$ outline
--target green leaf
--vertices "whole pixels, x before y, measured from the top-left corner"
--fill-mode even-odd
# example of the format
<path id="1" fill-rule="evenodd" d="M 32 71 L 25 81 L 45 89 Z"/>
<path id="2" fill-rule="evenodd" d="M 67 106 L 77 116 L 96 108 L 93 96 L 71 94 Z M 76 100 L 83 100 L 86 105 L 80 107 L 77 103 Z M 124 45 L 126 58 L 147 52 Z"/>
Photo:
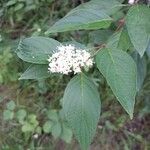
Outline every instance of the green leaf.
<path id="1" fill-rule="evenodd" d="M 61 129 L 61 124 L 58 122 L 52 126 L 52 135 L 53 135 L 55 139 L 59 137 L 61 135 L 62 127 Z"/>
<path id="2" fill-rule="evenodd" d="M 19 3 L 14 7 L 14 11 L 18 11 L 22 9 L 23 9 L 24 5 L 23 3 Z"/>
<path id="3" fill-rule="evenodd" d="M 101 104 L 100 103 L 100 99 L 99 94 L 96 87 L 92 81 L 86 76 L 83 74 L 82 74 L 74 77 L 69 83 L 66 88 L 63 99 L 63 110 L 64 114 L 69 126 L 70 126 L 74 133 L 82 148 L 82 149 L 87 150 L 87 149 L 89 146 L 96 131 L 96 128 L 99 120 L 100 112 L 100 108 Z"/>
<path id="4" fill-rule="evenodd" d="M 17 111 L 16 116 L 16 117 L 20 123 L 24 123 L 23 122 L 27 114 L 27 112 L 23 109 L 21 109 Z"/>
<path id="5" fill-rule="evenodd" d="M 11 6 L 17 3 L 17 0 L 9 0 L 6 4 L 7 7 Z"/>
<path id="6" fill-rule="evenodd" d="M 36 129 L 36 133 L 38 134 L 42 134 L 42 129 L 39 125 Z"/>
<path id="7" fill-rule="evenodd" d="M 63 123 L 62 128 L 61 139 L 63 139 L 66 143 L 70 143 L 72 139 L 73 134 L 71 130 L 72 129 L 70 129 L 64 124 Z"/>
<path id="8" fill-rule="evenodd" d="M 48 121 L 44 123 L 46 124 L 43 125 L 43 129 L 45 133 L 50 133 L 52 129 L 53 123 L 52 121 Z"/>
<path id="9" fill-rule="evenodd" d="M 33 129 L 35 129 L 33 125 L 28 122 L 24 122 L 26 123 L 22 126 L 22 132 L 31 132 L 35 130 Z"/>
<path id="10" fill-rule="evenodd" d="M 126 51 L 132 46 L 128 33 L 126 29 L 125 28 L 120 31 L 115 33 L 108 39 L 107 43 L 107 47 L 113 49 L 120 49 Z"/>
<path id="11" fill-rule="evenodd" d="M 133 58 L 137 66 L 137 90 L 138 92 L 141 88 L 143 84 L 145 77 L 146 77 L 147 67 L 146 61 L 144 56 L 141 58 L 139 54 L 135 51 L 132 55 Z"/>
<path id="12" fill-rule="evenodd" d="M 120 50 L 102 49 L 98 52 L 98 53 L 96 57 L 96 63 L 99 70 L 103 75 L 106 79 L 114 94 L 123 107 L 130 116 L 130 118 L 133 118 L 133 114 L 135 101 L 136 89 L 136 66 L 132 58 L 125 52 Z"/>
<path id="13" fill-rule="evenodd" d="M 96 30 L 98 31 L 93 31 L 89 33 L 90 42 L 96 44 L 104 44 L 108 39 L 111 35 L 113 33 L 109 30 Z"/>
<path id="14" fill-rule="evenodd" d="M 102 1 L 104 0 L 92 0 L 92 1 L 79 5 L 79 6 L 72 10 L 64 17 L 57 22 L 51 27 L 49 29 L 46 33 L 46 34 L 58 32 L 63 32 L 68 31 L 85 29 L 86 30 L 95 29 L 108 28 L 110 25 L 112 21 L 112 18 L 109 17 L 109 15 L 115 12 L 119 9 L 121 8 L 121 3 L 115 0 L 111 0 L 111 4 L 109 0 Z"/>
<path id="15" fill-rule="evenodd" d="M 51 110 L 48 110 L 47 113 L 48 118 L 54 122 L 58 122 L 59 118 L 57 111 L 58 110 L 53 110 L 55 109 Z"/>
<path id="16" fill-rule="evenodd" d="M 48 65 L 41 65 L 37 64 L 34 64 L 30 65 L 27 69 L 21 76 L 19 79 L 21 80 L 24 79 L 36 79 L 37 80 L 47 78 L 51 75 L 50 74 L 48 71 Z"/>
<path id="17" fill-rule="evenodd" d="M 7 103 L 7 109 L 12 110 L 14 110 L 16 106 L 15 102 L 11 100 L 11 101 Z"/>
<path id="18" fill-rule="evenodd" d="M 3 114 L 4 120 L 12 120 L 14 117 L 14 112 L 10 110 L 4 110 Z"/>
<path id="19" fill-rule="evenodd" d="M 57 50 L 57 46 L 59 46 L 62 44 L 60 43 L 59 42 L 55 40 L 50 38 L 42 37 L 38 36 L 40 37 L 34 37 L 26 38 L 20 41 L 19 45 L 18 46 L 17 53 L 18 57 L 25 61 L 38 64 L 48 64 L 48 60 L 47 60 L 50 55 L 52 55 L 53 52 Z"/>
<path id="20" fill-rule="evenodd" d="M 144 53 L 145 52 L 149 42 L 150 38 L 150 8 L 145 5 L 136 5 L 132 7 L 131 7 L 128 12 L 126 18 L 126 24 L 129 35 L 129 36 L 134 47 L 142 57 Z"/>
<path id="21" fill-rule="evenodd" d="M 150 57 L 150 40 L 146 51 L 148 56 Z"/>
<path id="22" fill-rule="evenodd" d="M 31 113 L 28 117 L 28 122 L 34 126 L 35 128 L 39 123 L 37 120 L 37 119 L 36 115 L 32 114 Z"/>

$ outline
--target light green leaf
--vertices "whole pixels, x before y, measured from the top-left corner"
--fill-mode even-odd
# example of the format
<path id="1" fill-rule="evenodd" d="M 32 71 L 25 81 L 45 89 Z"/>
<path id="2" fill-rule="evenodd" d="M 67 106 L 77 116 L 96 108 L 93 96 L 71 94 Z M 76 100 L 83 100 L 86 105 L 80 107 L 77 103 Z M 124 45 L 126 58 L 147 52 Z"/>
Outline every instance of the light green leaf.
<path id="1" fill-rule="evenodd" d="M 99 70 L 103 75 L 106 79 L 114 94 L 123 107 L 130 116 L 130 118 L 133 118 L 133 114 L 135 101 L 136 89 L 136 66 L 133 59 L 125 52 L 121 50 L 115 50 L 105 49 L 101 49 L 98 53 L 96 57 L 96 63 Z"/>
<path id="2" fill-rule="evenodd" d="M 25 122 L 25 123 L 22 127 L 22 132 L 33 132 L 34 130 L 35 129 L 33 125 L 27 122 Z"/>
<path id="3" fill-rule="evenodd" d="M 7 103 L 7 109 L 12 110 L 14 110 L 16 106 L 15 102 L 12 100 L 11 101 Z"/>
<path id="4" fill-rule="evenodd" d="M 17 3 L 17 0 L 9 0 L 6 4 L 7 7 L 11 6 Z"/>
<path id="5" fill-rule="evenodd" d="M 47 113 L 48 118 L 54 122 L 58 122 L 59 118 L 57 110 L 53 109 L 54 110 L 48 110 Z"/>
<path id="6" fill-rule="evenodd" d="M 31 113 L 28 117 L 28 122 L 34 126 L 35 128 L 39 123 L 37 120 L 37 119 L 36 115 L 32 114 Z"/>
<path id="7" fill-rule="evenodd" d="M 27 69 L 21 76 L 19 79 L 21 80 L 24 79 L 36 79 L 37 80 L 47 78 L 51 75 L 50 74 L 48 71 L 48 65 L 41 65 L 37 64 L 34 64 L 30 65 Z"/>
<path id="8" fill-rule="evenodd" d="M 18 11 L 22 9 L 23 9 L 24 5 L 23 3 L 19 3 L 14 7 L 14 11 Z"/>
<path id="9" fill-rule="evenodd" d="M 100 103 L 100 99 L 99 94 L 96 87 L 92 81 L 86 76 L 84 74 L 80 74 L 80 75 L 75 76 L 69 83 L 66 88 L 63 99 L 63 110 L 64 114 L 69 126 L 70 126 L 74 133 L 82 148 L 82 149 L 87 150 L 87 149 L 89 146 L 96 131 L 96 128 L 99 120 L 100 112 L 100 108 L 101 104 Z"/>
<path id="10" fill-rule="evenodd" d="M 16 117 L 20 123 L 23 123 L 25 116 L 26 118 L 27 112 L 23 109 L 21 109 L 17 111 L 16 116 Z"/>
<path id="11" fill-rule="evenodd" d="M 34 37 L 26 38 L 20 41 L 19 45 L 18 46 L 17 53 L 18 57 L 25 61 L 38 64 L 48 64 L 48 60 L 47 60 L 50 55 L 52 55 L 53 52 L 57 50 L 57 46 L 59 46 L 62 44 L 60 43 L 59 42 L 55 40 L 50 38 L 42 37 L 38 36 L 40 37 Z"/>
<path id="12" fill-rule="evenodd" d="M 70 129 L 64 124 L 63 123 L 62 128 L 61 139 L 63 139 L 66 143 L 70 143 L 72 139 L 73 134 L 71 130 L 72 129 Z"/>
<path id="13" fill-rule="evenodd" d="M 107 43 L 107 47 L 113 49 L 120 49 L 126 51 L 132 46 L 128 33 L 126 29 L 125 28 L 120 31 L 115 33 L 108 39 Z"/>
<path id="14" fill-rule="evenodd" d="M 144 5 L 136 5 L 132 7 L 131 7 L 128 12 L 126 18 L 126 24 L 130 39 L 135 48 L 142 57 L 144 53 L 145 52 L 149 42 L 150 38 L 150 8 L 148 6 Z"/>
<path id="15" fill-rule="evenodd" d="M 77 7 L 69 12 L 65 17 L 61 19 L 52 26 L 46 33 L 46 34 L 58 32 L 63 32 L 68 31 L 85 29 L 86 30 L 95 29 L 108 28 L 110 25 L 112 21 L 112 18 L 109 17 L 109 15 L 115 12 L 119 9 L 121 8 L 121 3 L 115 0 L 111 0 L 111 4 L 109 0 L 102 1 L 104 0 L 92 0 L 92 1 L 82 4 Z"/>
<path id="16" fill-rule="evenodd" d="M 14 112 L 10 110 L 5 110 L 3 113 L 4 120 L 12 120 L 14 117 Z"/>
<path id="17" fill-rule="evenodd" d="M 36 133 L 38 134 L 42 134 L 42 129 L 39 125 L 36 129 Z"/>
<path id="18" fill-rule="evenodd" d="M 52 129 L 53 123 L 52 121 L 48 121 L 44 123 L 46 124 L 43 125 L 43 129 L 45 133 L 50 133 Z"/>

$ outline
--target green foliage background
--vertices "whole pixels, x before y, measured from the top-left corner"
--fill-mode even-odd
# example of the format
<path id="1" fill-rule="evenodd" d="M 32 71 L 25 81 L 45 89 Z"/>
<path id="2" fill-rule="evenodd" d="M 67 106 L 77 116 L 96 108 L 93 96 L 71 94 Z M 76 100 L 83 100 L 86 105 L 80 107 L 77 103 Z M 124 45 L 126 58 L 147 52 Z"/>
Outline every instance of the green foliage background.
<path id="1" fill-rule="evenodd" d="M 51 26 L 73 8 L 86 1 L 87 0 L 62 0 L 1 0 L 0 7 L 0 149 L 4 150 L 41 149 L 47 150 L 48 149 L 57 150 L 61 149 L 68 150 L 72 149 L 75 150 L 79 148 L 76 142 L 72 136 L 72 132 L 67 126 L 64 119 L 60 114 L 58 110 L 61 108 L 61 101 L 66 85 L 72 76 L 57 76 L 53 75 L 50 79 L 42 79 L 39 77 L 38 81 L 33 80 L 17 80 L 20 76 L 25 79 L 27 77 L 20 75 L 31 65 L 28 63 L 24 63 L 16 56 L 15 52 L 17 45 L 22 37 L 33 36 L 45 36 L 44 33 Z M 139 68 L 143 68 L 143 73 L 147 69 L 147 74 L 141 74 L 139 78 L 139 91 L 136 99 L 135 114 L 134 119 L 130 120 L 119 104 L 114 101 L 115 97 L 101 74 L 96 70 L 92 73 L 91 78 L 97 86 L 100 83 L 99 91 L 101 91 L 102 110 L 101 119 L 99 123 L 96 135 L 91 146 L 91 150 L 108 149 L 123 149 L 127 150 L 134 149 L 146 150 L 149 149 L 149 124 L 149 113 L 150 105 L 149 101 L 150 97 L 150 67 L 149 60 L 146 55 L 146 60 L 138 61 L 140 59 L 138 55 L 134 54 L 135 61 L 139 64 Z M 121 37 L 128 42 L 128 37 L 126 34 L 125 29 L 114 36 L 113 33 L 119 25 L 114 23 L 111 26 L 110 30 L 86 31 L 72 31 L 61 34 L 57 33 L 50 36 L 61 42 L 70 41 L 75 40 L 86 45 L 93 46 L 103 43 L 107 40 L 111 47 L 118 47 L 123 45 L 118 39 Z M 125 15 L 127 10 L 124 8 L 112 17 L 119 23 L 120 19 Z M 112 40 L 113 39 L 118 41 L 118 45 Z M 112 39 L 108 39 L 109 35 L 112 35 Z M 39 66 L 30 66 L 34 68 Z M 31 79 L 34 77 L 34 73 L 31 77 Z M 52 32 L 55 29 L 51 29 Z"/>

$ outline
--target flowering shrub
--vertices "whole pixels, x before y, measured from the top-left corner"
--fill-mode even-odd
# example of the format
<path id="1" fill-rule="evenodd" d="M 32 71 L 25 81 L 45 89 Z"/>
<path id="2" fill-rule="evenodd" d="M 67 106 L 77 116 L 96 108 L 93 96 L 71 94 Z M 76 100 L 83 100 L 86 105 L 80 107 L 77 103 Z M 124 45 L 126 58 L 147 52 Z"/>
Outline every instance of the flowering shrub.
<path id="1" fill-rule="evenodd" d="M 145 75 L 141 68 L 144 68 L 143 59 L 148 56 L 149 52 L 150 36 L 150 8 L 146 5 L 138 4 L 138 1 L 129 1 L 128 4 L 123 4 L 119 1 L 115 0 L 110 1 L 110 0 L 93 0 L 82 4 L 72 10 L 63 18 L 59 20 L 51 27 L 47 30 L 45 34 L 48 35 L 55 33 L 59 33 L 67 31 L 80 30 L 97 30 L 97 33 L 101 33 L 105 29 L 106 32 L 103 32 L 107 38 L 97 43 L 92 43 L 93 48 L 88 45 L 84 48 L 82 48 L 81 44 L 71 44 L 65 45 L 51 38 L 43 37 L 39 36 L 35 37 L 26 38 L 20 41 L 17 51 L 18 57 L 27 62 L 32 63 L 30 67 L 23 73 L 20 79 L 41 79 L 50 77 L 52 73 L 58 73 L 72 76 L 74 73 L 74 76 L 68 84 L 65 90 L 62 100 L 62 108 L 61 112 L 66 120 L 68 125 L 72 130 L 75 136 L 79 142 L 82 149 L 87 150 L 95 134 L 97 125 L 99 121 L 101 105 L 99 92 L 96 85 L 90 77 L 91 71 L 88 72 L 89 69 L 98 70 L 105 78 L 117 99 L 125 110 L 129 115 L 131 119 L 133 118 L 135 99 L 136 93 L 141 89 Z M 121 17 L 115 18 L 114 14 L 121 12 Z M 113 32 L 110 36 L 106 33 L 111 30 Z M 129 10 L 125 14 L 124 9 Z M 87 51 L 93 49 L 95 51 Z M 142 67 L 138 67 L 140 63 Z"/>

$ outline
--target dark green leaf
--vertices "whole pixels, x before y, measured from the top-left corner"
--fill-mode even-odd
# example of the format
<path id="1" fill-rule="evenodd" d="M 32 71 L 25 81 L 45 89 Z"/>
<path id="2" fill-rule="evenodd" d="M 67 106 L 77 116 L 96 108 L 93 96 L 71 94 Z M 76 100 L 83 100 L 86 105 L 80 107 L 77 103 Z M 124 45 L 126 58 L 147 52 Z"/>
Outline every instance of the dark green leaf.
<path id="1" fill-rule="evenodd" d="M 120 49 L 125 51 L 129 49 L 132 45 L 130 41 L 130 39 L 128 33 L 126 29 L 122 29 L 121 31 L 117 32 L 110 37 L 107 42 L 107 47 L 113 49 Z"/>
<path id="2" fill-rule="evenodd" d="M 118 100 L 126 111 L 130 116 L 130 118 L 133 118 L 133 114 L 135 101 L 136 89 L 136 66 L 132 58 L 125 52 L 121 50 L 113 50 L 107 49 L 103 49 L 99 51 L 96 57 L 96 63 L 98 68 L 102 74 L 103 74 L 112 90 Z"/>
<path id="3" fill-rule="evenodd" d="M 147 70 L 147 66 L 146 61 L 144 56 L 141 58 L 139 54 L 136 52 L 135 51 L 132 55 L 133 59 L 134 59 L 137 66 L 137 90 L 138 92 L 141 88 L 143 84 L 146 74 Z"/>
<path id="4" fill-rule="evenodd" d="M 24 79 L 35 79 L 39 80 L 40 79 L 47 78 L 51 75 L 50 74 L 48 71 L 48 65 L 43 65 L 33 64 L 29 66 L 27 70 L 23 73 L 19 79 L 21 80 Z"/>
<path id="5" fill-rule="evenodd" d="M 150 57 L 150 40 L 146 51 L 148 56 Z"/>
<path id="6" fill-rule="evenodd" d="M 82 4 L 77 7 L 69 12 L 66 16 L 54 24 L 46 33 L 46 34 L 58 32 L 63 32 L 67 31 L 84 29 L 87 30 L 93 29 L 108 28 L 110 25 L 112 21 L 112 19 L 108 16 L 111 14 L 115 12 L 120 8 L 121 8 L 121 3 L 115 0 L 111 0 L 111 4 L 109 0 L 102 1 L 104 0 L 92 0 L 92 1 Z"/>
<path id="7" fill-rule="evenodd" d="M 110 30 L 96 30 L 98 31 L 93 31 L 89 33 L 90 42 L 94 44 L 103 44 L 107 41 L 109 37 L 112 33 Z"/>
<path id="8" fill-rule="evenodd" d="M 44 37 L 31 37 L 29 38 L 28 38 L 21 40 L 18 47 L 17 52 L 18 57 L 25 61 L 38 64 L 48 64 L 48 56 L 52 55 L 53 52 L 57 50 L 57 46 L 59 46 L 62 44 L 57 41 L 53 39 Z"/>
<path id="9" fill-rule="evenodd" d="M 97 125 L 99 120 L 100 112 L 100 108 L 101 104 L 100 103 L 100 99 L 99 94 L 96 87 L 92 81 L 86 76 L 83 74 L 82 74 L 74 77 L 69 83 L 66 88 L 63 99 L 63 110 L 65 115 L 66 121 L 67 119 L 68 124 L 72 129 L 74 133 L 82 148 L 82 149 L 87 150 L 95 133 Z"/>
<path id="10" fill-rule="evenodd" d="M 150 8 L 145 5 L 136 5 L 132 7 L 131 7 L 127 14 L 126 19 L 126 24 L 130 39 L 135 48 L 142 57 L 144 53 L 145 52 L 149 42 L 150 38 Z"/>

